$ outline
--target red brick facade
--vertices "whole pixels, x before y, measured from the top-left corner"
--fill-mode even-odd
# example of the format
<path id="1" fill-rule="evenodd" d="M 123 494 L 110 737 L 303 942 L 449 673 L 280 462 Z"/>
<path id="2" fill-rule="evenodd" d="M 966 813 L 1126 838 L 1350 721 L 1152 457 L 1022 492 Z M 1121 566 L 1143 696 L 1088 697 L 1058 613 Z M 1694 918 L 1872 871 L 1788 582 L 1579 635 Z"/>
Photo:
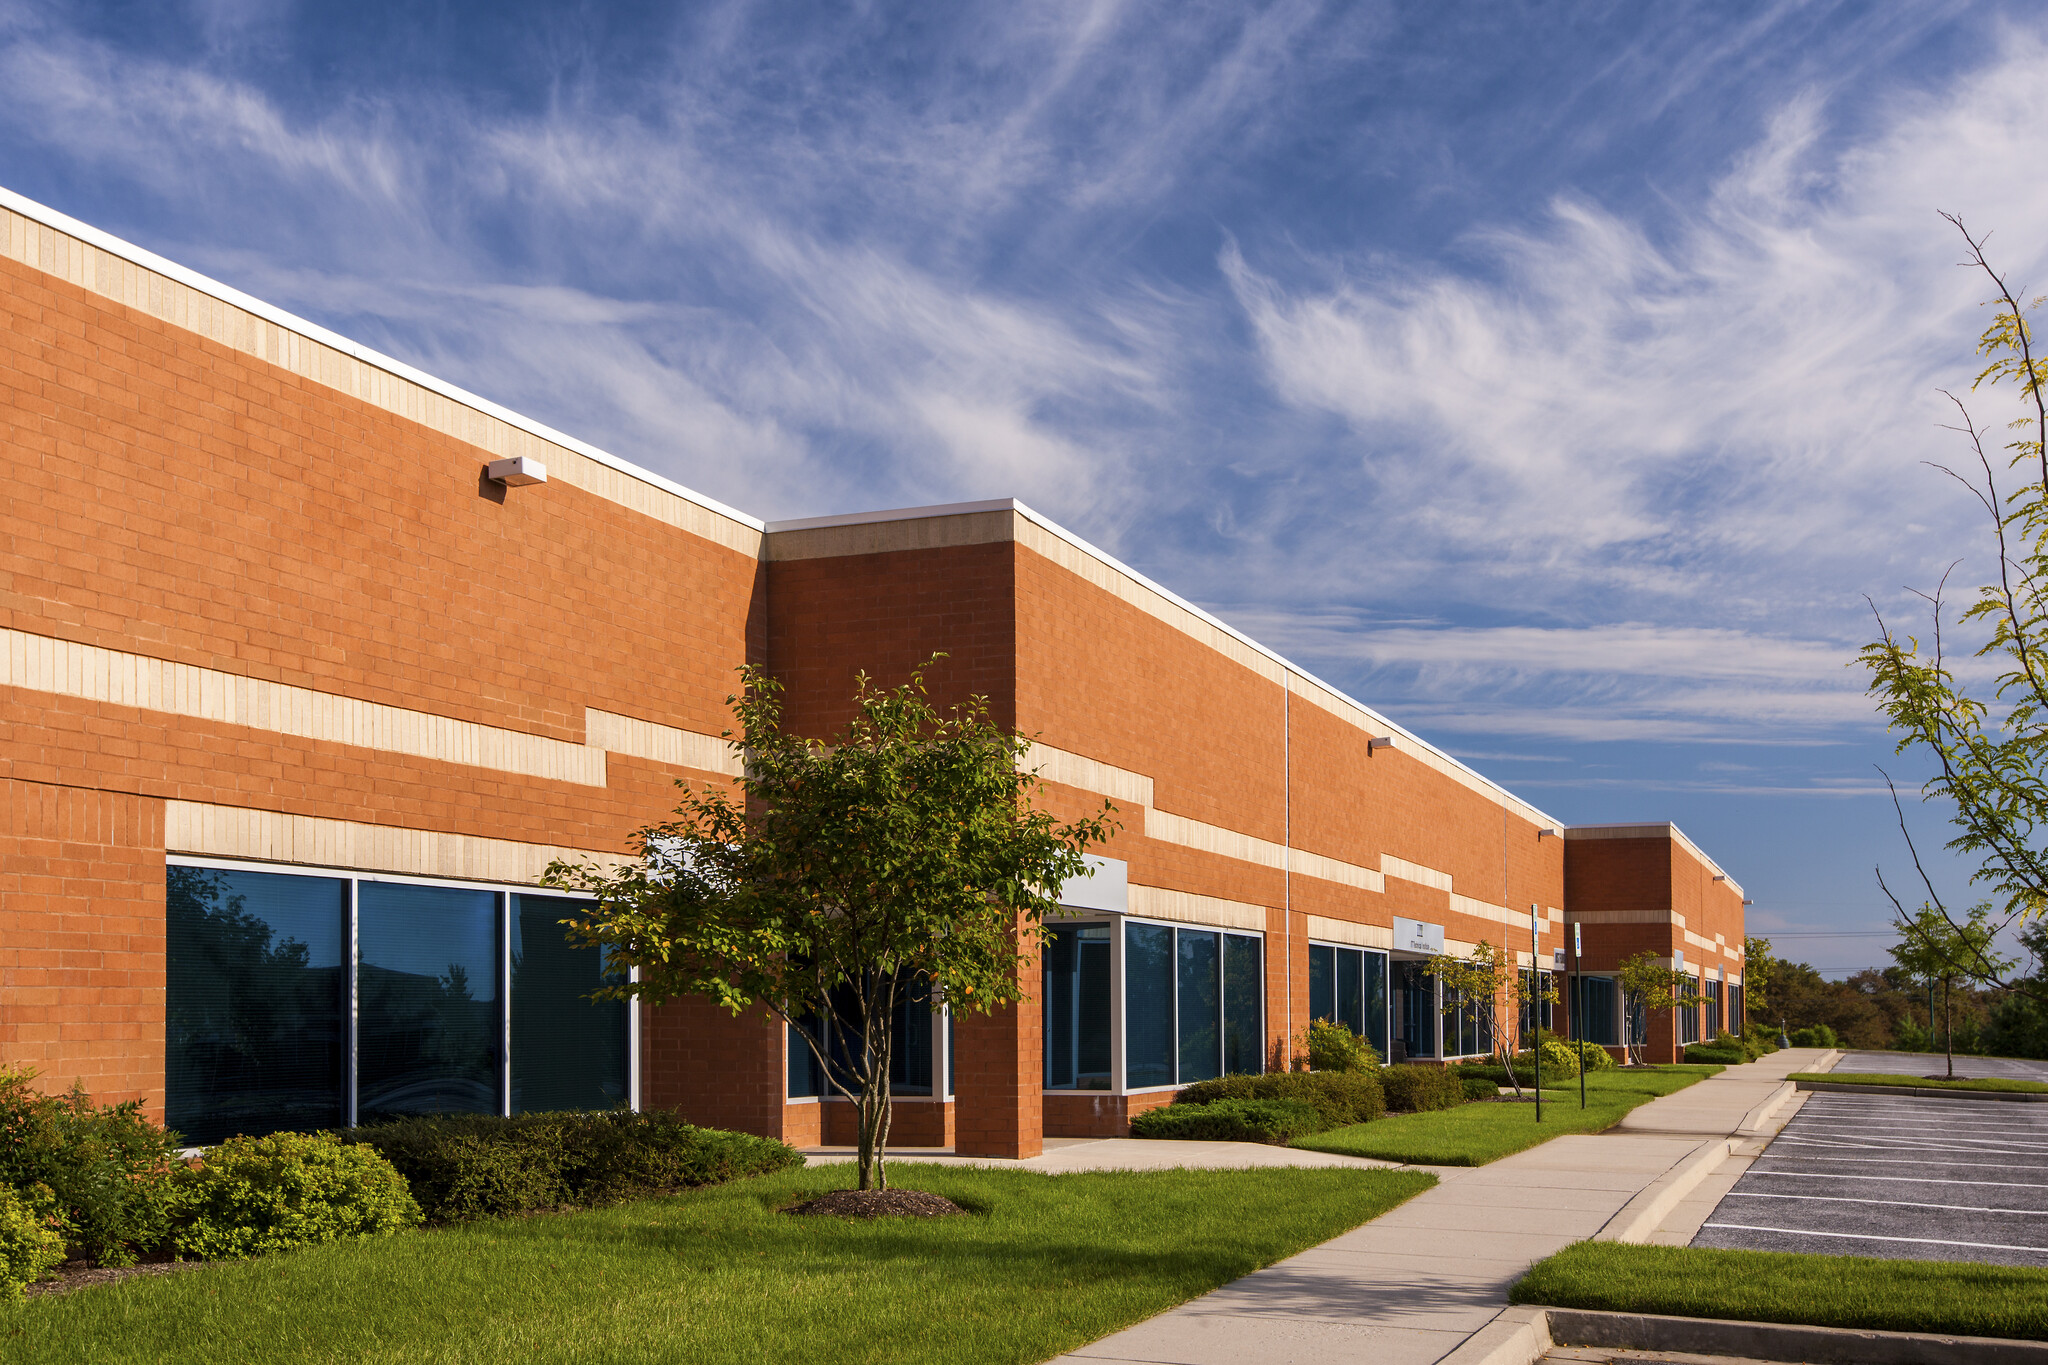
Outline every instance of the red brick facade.
<path id="1" fill-rule="evenodd" d="M 768 528 L 377 358 L 366 358 L 56 218 L 0 211 L 0 432 L 11 474 L 0 532 L 0 1062 L 35 1065 L 52 1087 L 82 1079 L 101 1097 L 164 1106 L 165 860 L 169 854 L 526 885 L 557 854 L 619 855 L 631 831 L 668 811 L 674 779 L 721 780 L 725 701 L 741 663 L 763 664 L 785 683 L 791 722 L 821 736 L 843 721 L 857 671 L 891 682 L 936 652 L 929 680 L 941 702 L 976 696 L 1046 748 L 1046 804 L 1070 816 L 1115 800 L 1124 829 L 1106 853 L 1128 865 L 1132 917 L 1263 935 L 1266 1064 L 1283 1066 L 1308 1015 L 1310 939 L 1385 950 L 1396 915 L 1438 926 L 1451 944 L 1490 940 L 1526 954 L 1533 905 L 1546 960 L 1573 912 L 1609 953 L 1687 951 L 1687 933 L 1741 944 L 1741 898 L 1672 838 L 1558 839 L 1549 817 L 1020 508 L 1006 504 Z M 1047 1134 L 1114 1134 L 1169 1093 L 1045 1093 L 1036 966 L 1024 963 L 1025 1007 L 955 1021 L 954 1098 L 900 1104 L 895 1141 L 1002 1157 L 1034 1154 Z M 788 1099 L 785 1031 L 757 1012 L 736 1019 L 698 999 L 642 1011 L 639 1098 L 699 1120 L 811 1144 L 847 1136 L 844 1103 Z M 549 482 L 509 489 L 483 476 L 486 463 L 515 448 L 549 462 Z"/>

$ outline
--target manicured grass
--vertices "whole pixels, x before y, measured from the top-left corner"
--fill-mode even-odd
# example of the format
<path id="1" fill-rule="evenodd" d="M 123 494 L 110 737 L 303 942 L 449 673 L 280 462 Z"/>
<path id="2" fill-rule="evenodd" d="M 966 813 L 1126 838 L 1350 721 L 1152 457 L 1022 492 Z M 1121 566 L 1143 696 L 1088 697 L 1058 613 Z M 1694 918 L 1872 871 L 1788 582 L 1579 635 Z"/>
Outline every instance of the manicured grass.
<path id="1" fill-rule="evenodd" d="M 1482 1165 L 1564 1134 L 1597 1132 L 1613 1125 L 1633 1108 L 1652 1099 L 1649 1094 L 1589 1090 L 1587 1109 L 1579 1109 L 1576 1090 L 1567 1095 L 1546 1090 L 1542 1124 L 1536 1123 L 1535 1106 L 1529 1103 L 1473 1103 L 1442 1111 L 1391 1115 L 1367 1124 L 1352 1125 L 1297 1139 L 1291 1145 L 1299 1148 L 1428 1165 L 1471 1166 Z"/>
<path id="2" fill-rule="evenodd" d="M 1636 1106 L 1691 1085 L 1721 1070 L 1719 1066 L 1689 1065 L 1640 1070 L 1612 1070 L 1587 1073 L 1586 1082 L 1587 1108 L 1580 1110 L 1577 1077 L 1561 1083 L 1558 1091 L 1545 1086 L 1542 1124 L 1537 1123 L 1533 1103 L 1474 1103 L 1443 1111 L 1391 1115 L 1368 1124 L 1353 1125 L 1297 1139 L 1291 1145 L 1300 1148 L 1428 1165 L 1471 1166 L 1485 1164 L 1561 1135 L 1597 1132 L 1612 1126 Z"/>
<path id="3" fill-rule="evenodd" d="M 1789 1079 L 1880 1086 L 2030 1093 L 2048 1093 L 2048 1083 L 2034 1082 L 2008 1078 L 1931 1079 L 1886 1073 L 1799 1072 L 1790 1074 Z"/>
<path id="4" fill-rule="evenodd" d="M 43 1364 L 161 1362 L 564 1362 L 613 1363 L 944 1360 L 964 1365 L 1044 1361 L 1373 1218 L 1435 1183 L 1425 1172 L 1324 1169 L 1041 1175 L 899 1164 L 891 1184 L 941 1193 L 974 1211 L 964 1218 L 854 1222 L 777 1213 L 805 1194 L 849 1185 L 850 1167 L 813 1168 L 599 1211 L 472 1224 L 362 1243 L 339 1244 L 38 1299 L 0 1310 L 0 1360 Z"/>
<path id="5" fill-rule="evenodd" d="M 1772 1252 L 1579 1242 L 1536 1264 L 1510 1291 L 1511 1302 L 1584 1309 L 1856 1328 L 2034 1339 L 2048 1336 L 2048 1269 Z"/>

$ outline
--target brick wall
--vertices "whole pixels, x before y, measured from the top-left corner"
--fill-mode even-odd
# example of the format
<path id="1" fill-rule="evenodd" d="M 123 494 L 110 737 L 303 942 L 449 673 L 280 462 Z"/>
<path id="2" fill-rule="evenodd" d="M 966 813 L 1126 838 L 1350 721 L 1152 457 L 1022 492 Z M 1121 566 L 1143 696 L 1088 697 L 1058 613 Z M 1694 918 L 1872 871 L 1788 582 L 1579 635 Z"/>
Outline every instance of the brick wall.
<path id="1" fill-rule="evenodd" d="M 141 1099 L 154 1113 L 162 1110 L 165 1001 L 165 889 L 162 802 L 130 795 L 0 778 L 0 1062 L 39 1069 L 41 1087 L 55 1091 L 80 1081 L 102 1102 Z"/>

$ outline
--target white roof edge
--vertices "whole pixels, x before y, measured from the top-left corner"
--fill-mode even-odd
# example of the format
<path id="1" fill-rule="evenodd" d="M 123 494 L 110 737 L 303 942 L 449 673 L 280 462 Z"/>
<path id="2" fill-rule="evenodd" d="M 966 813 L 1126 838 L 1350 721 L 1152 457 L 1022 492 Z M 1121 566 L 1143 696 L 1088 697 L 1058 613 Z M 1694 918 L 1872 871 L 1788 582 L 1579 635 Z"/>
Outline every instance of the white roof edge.
<path id="1" fill-rule="evenodd" d="M 765 523 L 764 531 L 774 533 L 923 519 L 952 515 L 961 515 L 1010 510 L 1032 515 L 1014 499 L 988 500 L 777 521 Z"/>
<path id="2" fill-rule="evenodd" d="M 1534 812 L 1552 825 L 1562 824 L 1539 808 L 1418 735 L 1304 669 L 1210 613 L 1168 589 L 1014 498 L 896 509 L 767 524 L 768 533 L 1010 510 L 1245 645 L 1295 676 L 1323 690 L 1365 713 L 1377 724 L 1426 749 L 1503 798 Z"/>
<path id="3" fill-rule="evenodd" d="M 643 468 L 315 324 L 0 186 L 1 206 L 194 289 L 492 417 L 758 531 L 765 530 L 763 521 Z"/>
<path id="4" fill-rule="evenodd" d="M 1653 821 L 1649 822 L 1618 822 L 1565 827 L 1565 838 L 1618 837 L 1612 832 L 1625 831 L 1641 831 L 1646 838 L 1654 832 L 1667 833 L 1672 839 L 1686 849 L 1715 875 L 1724 879 L 1729 887 L 1741 895 L 1743 889 L 1720 865 L 1684 833 L 1673 821 Z"/>

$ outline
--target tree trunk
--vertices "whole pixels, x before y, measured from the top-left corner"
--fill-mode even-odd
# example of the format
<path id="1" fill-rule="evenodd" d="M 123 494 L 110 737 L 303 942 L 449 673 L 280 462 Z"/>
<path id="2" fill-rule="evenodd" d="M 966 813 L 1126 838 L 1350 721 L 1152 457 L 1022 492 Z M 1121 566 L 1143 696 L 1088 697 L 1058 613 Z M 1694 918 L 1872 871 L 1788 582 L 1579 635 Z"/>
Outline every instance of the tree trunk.
<path id="1" fill-rule="evenodd" d="M 1947 1077 L 1953 1080 L 1952 984 L 1946 978 L 1943 983 L 1944 1027 L 1947 1061 Z"/>
<path id="2" fill-rule="evenodd" d="M 885 1072 L 881 1085 L 864 1087 L 859 1106 L 859 1190 L 886 1190 L 886 1145 L 891 1119 L 891 1098 Z"/>

